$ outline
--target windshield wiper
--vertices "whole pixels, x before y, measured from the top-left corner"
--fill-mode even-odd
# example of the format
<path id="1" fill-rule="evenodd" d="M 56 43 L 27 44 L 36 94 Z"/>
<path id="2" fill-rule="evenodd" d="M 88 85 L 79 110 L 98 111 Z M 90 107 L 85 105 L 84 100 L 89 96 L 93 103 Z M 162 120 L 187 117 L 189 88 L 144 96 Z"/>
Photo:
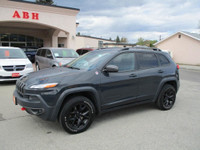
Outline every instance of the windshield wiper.
<path id="1" fill-rule="evenodd" d="M 68 66 L 68 68 L 79 70 L 80 70 L 80 68 L 71 66 Z"/>

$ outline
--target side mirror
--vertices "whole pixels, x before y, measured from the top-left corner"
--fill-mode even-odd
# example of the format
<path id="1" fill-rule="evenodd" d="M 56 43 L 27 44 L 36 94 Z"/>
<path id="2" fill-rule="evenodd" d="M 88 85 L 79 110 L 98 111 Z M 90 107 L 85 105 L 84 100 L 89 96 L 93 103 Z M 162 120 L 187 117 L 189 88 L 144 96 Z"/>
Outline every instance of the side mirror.
<path id="1" fill-rule="evenodd" d="M 113 65 L 109 65 L 105 67 L 104 70 L 106 72 L 118 72 L 118 66 Z"/>

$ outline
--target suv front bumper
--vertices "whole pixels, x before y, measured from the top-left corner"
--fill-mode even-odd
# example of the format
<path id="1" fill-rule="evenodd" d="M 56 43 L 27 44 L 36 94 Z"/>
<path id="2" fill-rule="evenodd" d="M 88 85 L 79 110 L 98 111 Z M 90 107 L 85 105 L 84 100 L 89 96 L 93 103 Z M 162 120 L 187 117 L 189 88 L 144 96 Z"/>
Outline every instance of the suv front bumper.
<path id="1" fill-rule="evenodd" d="M 18 90 L 15 90 L 13 96 L 13 100 L 15 105 L 19 105 L 25 108 L 28 113 L 34 115 L 36 115 L 45 120 L 50 120 L 54 121 L 51 118 L 51 112 L 53 112 L 54 107 L 47 105 L 47 104 L 40 95 L 32 94 L 34 95 L 28 94 L 30 95 L 21 95 L 16 91 Z"/>

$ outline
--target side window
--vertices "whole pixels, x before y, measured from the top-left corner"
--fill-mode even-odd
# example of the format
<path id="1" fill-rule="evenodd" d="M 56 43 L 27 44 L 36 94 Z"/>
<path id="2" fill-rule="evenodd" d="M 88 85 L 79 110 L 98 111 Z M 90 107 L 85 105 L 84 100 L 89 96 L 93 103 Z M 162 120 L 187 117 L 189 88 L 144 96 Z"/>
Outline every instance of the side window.
<path id="1" fill-rule="evenodd" d="M 118 66 L 119 70 L 119 72 L 130 71 L 136 70 L 135 69 L 135 54 L 133 53 L 125 53 L 121 54 L 116 57 L 110 61 L 107 65 L 113 65 Z"/>
<path id="2" fill-rule="evenodd" d="M 139 67 L 141 69 L 145 69 L 157 67 L 159 66 L 157 58 L 154 54 L 148 53 L 138 53 L 138 55 L 137 53 L 138 59 L 139 63 L 138 61 Z"/>
<path id="3" fill-rule="evenodd" d="M 53 59 L 53 57 L 51 51 L 47 49 L 46 52 L 46 57 L 52 59 Z"/>
<path id="4" fill-rule="evenodd" d="M 38 56 L 42 55 L 41 54 L 41 49 L 39 49 L 36 54 Z"/>
<path id="5" fill-rule="evenodd" d="M 83 50 L 82 55 L 88 52 L 88 50 Z"/>
<path id="6" fill-rule="evenodd" d="M 42 49 L 41 51 L 41 55 L 39 56 L 45 57 L 46 49 Z"/>
<path id="7" fill-rule="evenodd" d="M 163 66 L 169 65 L 169 60 L 164 56 L 160 54 L 158 54 L 158 58 L 162 67 Z"/>
<path id="8" fill-rule="evenodd" d="M 80 49 L 76 51 L 79 55 L 82 55 L 82 49 Z"/>

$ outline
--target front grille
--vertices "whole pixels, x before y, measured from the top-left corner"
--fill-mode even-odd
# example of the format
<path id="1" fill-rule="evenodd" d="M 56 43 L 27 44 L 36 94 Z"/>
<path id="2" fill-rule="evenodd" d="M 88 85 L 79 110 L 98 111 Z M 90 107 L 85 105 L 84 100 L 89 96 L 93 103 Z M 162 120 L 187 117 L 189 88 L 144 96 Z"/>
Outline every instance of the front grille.
<path id="1" fill-rule="evenodd" d="M 17 90 L 19 94 L 23 95 L 24 91 L 25 84 L 23 82 L 19 81 L 17 81 L 16 86 Z"/>
<path id="2" fill-rule="evenodd" d="M 25 66 L 26 65 L 15 65 L 11 66 L 3 66 L 3 69 L 6 71 L 20 71 L 24 70 Z"/>

